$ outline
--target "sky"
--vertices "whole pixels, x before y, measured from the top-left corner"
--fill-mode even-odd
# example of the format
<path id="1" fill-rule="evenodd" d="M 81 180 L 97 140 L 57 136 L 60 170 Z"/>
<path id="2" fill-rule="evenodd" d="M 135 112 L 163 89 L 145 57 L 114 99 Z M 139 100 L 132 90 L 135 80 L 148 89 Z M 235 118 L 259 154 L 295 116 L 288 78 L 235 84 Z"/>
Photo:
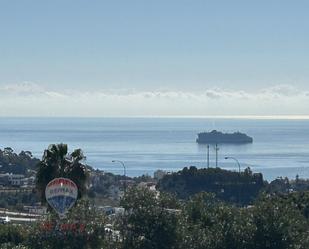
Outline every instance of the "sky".
<path id="1" fill-rule="evenodd" d="M 0 0 L 0 106 L 0 116 L 175 116 L 294 115 L 309 115 L 309 80 L 309 1 L 274 0 L 244 1 L 219 0 L 215 1 L 201 0 L 158 0 L 154 1 L 138 0 L 115 0 L 111 1 L 97 0 L 55 0 L 51 1 L 33 0 Z"/>

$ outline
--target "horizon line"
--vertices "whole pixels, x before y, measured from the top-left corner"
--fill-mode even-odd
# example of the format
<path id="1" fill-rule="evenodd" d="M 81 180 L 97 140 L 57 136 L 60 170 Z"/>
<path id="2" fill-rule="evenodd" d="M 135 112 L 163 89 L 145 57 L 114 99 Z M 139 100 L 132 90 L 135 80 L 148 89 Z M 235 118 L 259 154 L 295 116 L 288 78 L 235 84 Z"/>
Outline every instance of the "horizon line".
<path id="1" fill-rule="evenodd" d="M 202 118 L 209 119 L 248 119 L 255 120 L 253 119 L 260 120 L 309 120 L 309 115 L 114 115 L 116 116 L 111 115 L 105 116 L 54 116 L 50 115 L 42 116 L 21 116 L 23 115 L 17 116 L 0 116 L 1 119 L 6 118 L 78 118 L 82 119 L 93 118 L 145 118 L 187 118 L 204 119 Z"/>

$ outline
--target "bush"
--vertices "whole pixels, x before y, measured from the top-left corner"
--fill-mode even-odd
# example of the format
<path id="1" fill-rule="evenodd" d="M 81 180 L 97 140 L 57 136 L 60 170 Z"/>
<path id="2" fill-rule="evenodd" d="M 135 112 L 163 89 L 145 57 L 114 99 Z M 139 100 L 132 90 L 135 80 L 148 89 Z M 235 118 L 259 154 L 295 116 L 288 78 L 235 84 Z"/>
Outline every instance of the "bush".
<path id="1" fill-rule="evenodd" d="M 1 245 L 7 243 L 9 243 L 13 245 L 17 245 L 25 240 L 26 234 L 22 226 L 18 225 L 6 224 L 1 224 L 0 227 L 0 243 Z"/>
<path id="2" fill-rule="evenodd" d="M 76 206 L 70 212 L 65 219 L 61 220 L 54 214 L 50 214 L 48 218 L 40 221 L 32 227 L 28 241 L 28 246 L 32 249 L 60 249 L 80 249 L 89 248 L 93 249 L 100 248 L 104 245 L 105 233 L 104 227 L 106 220 L 105 216 L 98 214 L 94 208 L 86 201 L 80 200 Z"/>

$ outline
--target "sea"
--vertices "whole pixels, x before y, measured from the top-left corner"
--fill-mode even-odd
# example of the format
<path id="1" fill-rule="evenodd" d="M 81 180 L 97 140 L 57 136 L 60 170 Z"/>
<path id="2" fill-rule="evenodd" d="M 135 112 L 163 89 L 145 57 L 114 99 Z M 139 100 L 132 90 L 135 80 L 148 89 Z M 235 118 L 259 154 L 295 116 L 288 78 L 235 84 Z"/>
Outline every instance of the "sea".
<path id="1" fill-rule="evenodd" d="M 124 162 L 128 176 L 139 176 L 145 174 L 152 176 L 154 172 L 159 169 L 171 172 L 179 171 L 184 167 L 195 166 L 199 168 L 207 167 L 207 146 L 196 144 L 197 132 L 216 130 L 224 132 L 241 131 L 254 138 L 253 144 L 239 145 L 219 145 L 218 156 L 218 167 L 235 171 L 239 168 L 234 160 L 225 160 L 226 156 L 235 157 L 240 163 L 242 171 L 249 166 L 253 172 L 263 173 L 265 179 L 269 181 L 281 177 L 295 178 L 297 174 L 301 178 L 309 178 L 309 120 L 294 119 L 214 118 L 204 118 L 200 117 L 192 118 L 160 118 L 156 117 L 152 118 L 146 118 L 0 118 L 0 148 L 11 147 L 17 154 L 22 150 L 31 151 L 35 157 L 41 158 L 45 149 L 52 143 L 67 143 L 70 151 L 79 148 L 83 150 L 86 157 L 85 163 L 102 170 L 118 174 L 123 174 L 123 166 L 118 162 L 111 162 L 117 160 Z M 216 167 L 214 146 L 210 146 L 210 167 Z"/>

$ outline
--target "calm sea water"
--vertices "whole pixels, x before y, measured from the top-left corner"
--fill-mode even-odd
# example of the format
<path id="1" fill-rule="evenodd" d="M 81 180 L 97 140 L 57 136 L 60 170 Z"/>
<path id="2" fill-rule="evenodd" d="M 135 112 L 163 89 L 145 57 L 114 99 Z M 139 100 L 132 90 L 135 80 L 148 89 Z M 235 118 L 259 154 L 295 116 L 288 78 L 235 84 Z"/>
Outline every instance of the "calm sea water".
<path id="1" fill-rule="evenodd" d="M 219 152 L 219 167 L 234 170 L 238 169 L 235 162 L 225 160 L 224 156 L 234 156 L 239 160 L 243 168 L 249 166 L 256 172 L 262 172 L 265 178 L 270 180 L 280 176 L 294 178 L 297 174 L 301 177 L 309 178 L 309 120 L 269 120 L 237 119 L 187 118 L 0 118 L 0 147 L 12 147 L 15 151 L 26 150 L 32 151 L 35 156 L 41 158 L 43 151 L 52 143 L 67 143 L 70 150 L 82 148 L 87 158 L 86 162 L 94 167 L 110 172 L 122 174 L 121 165 L 110 162 L 114 160 L 121 160 L 125 162 L 128 175 L 133 176 L 148 174 L 152 175 L 156 169 L 163 169 L 169 171 L 176 171 L 186 166 L 194 165 L 200 167 L 206 167 L 206 146 L 197 145 L 195 141 L 197 132 L 215 129 L 228 132 L 239 131 L 246 133 L 254 138 L 254 143 L 247 145 L 221 145 Z M 215 166 L 215 149 L 211 147 L 210 152 L 211 166 Z"/>

